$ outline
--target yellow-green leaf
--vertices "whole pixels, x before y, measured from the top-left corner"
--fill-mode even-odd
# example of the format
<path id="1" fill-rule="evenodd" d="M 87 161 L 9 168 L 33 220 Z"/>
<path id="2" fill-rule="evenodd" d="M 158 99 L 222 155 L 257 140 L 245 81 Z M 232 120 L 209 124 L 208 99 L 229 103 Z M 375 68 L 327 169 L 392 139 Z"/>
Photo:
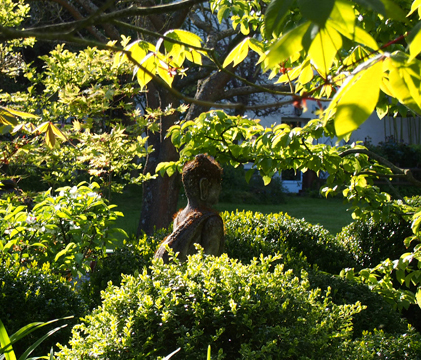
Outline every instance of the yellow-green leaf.
<path id="1" fill-rule="evenodd" d="M 407 16 L 409 16 L 414 12 L 421 7 L 421 0 L 414 0 L 414 1 L 411 6 L 411 9 Z"/>
<path id="2" fill-rule="evenodd" d="M 383 65 L 380 60 L 357 73 L 352 80 L 350 85 L 337 102 L 337 108 L 334 122 L 336 134 L 341 137 L 357 129 L 371 114 L 374 110 L 379 97 L 380 86 L 383 75 Z"/>
<path id="3" fill-rule="evenodd" d="M 303 64 L 303 66 L 300 74 L 298 80 L 301 84 L 306 84 L 312 80 L 313 76 L 314 76 L 312 67 L 308 58 Z"/>
<path id="4" fill-rule="evenodd" d="M 62 139 L 60 140 L 66 141 L 68 140 L 65 135 L 61 132 L 61 130 L 57 128 L 54 124 L 50 123 L 49 126 L 53 132 L 56 137 Z"/>
<path id="5" fill-rule="evenodd" d="M 137 79 L 139 84 L 143 89 L 153 78 L 152 74 L 154 76 L 156 71 L 155 54 L 151 53 L 149 53 L 143 60 L 140 64 L 142 66 L 137 69 Z"/>
<path id="6" fill-rule="evenodd" d="M 303 49 L 303 45 L 302 40 L 312 22 L 308 21 L 288 32 L 272 45 L 267 54 L 267 67 L 271 68 L 283 62 L 293 55 L 299 52 Z"/>
<path id="7" fill-rule="evenodd" d="M 386 69 L 389 70 L 389 90 L 393 95 L 396 98 L 403 104 L 416 113 L 421 114 L 421 62 L 415 59 L 409 63 L 407 61 L 407 57 L 403 54 L 398 52 L 393 54 L 389 61 L 386 61 L 387 65 Z"/>
<path id="8" fill-rule="evenodd" d="M 34 130 L 40 133 L 46 132 L 48 128 L 49 122 L 47 122 L 49 121 L 45 122 L 39 125 L 39 126 Z"/>
<path id="9" fill-rule="evenodd" d="M 321 29 L 316 36 L 313 41 L 310 47 L 309 51 L 309 55 L 319 73 L 324 77 L 326 77 L 332 64 L 337 52 L 342 46 L 342 38 L 340 34 L 332 27 L 327 24 L 326 23 L 326 27 Z"/>
<path id="10" fill-rule="evenodd" d="M 140 63 L 145 56 L 151 51 L 154 51 L 154 46 L 150 43 L 143 40 L 138 40 L 131 43 L 125 47 L 124 51 L 130 52 L 130 56 L 132 57 L 135 62 Z M 128 60 L 128 55 L 124 52 L 120 52 L 115 55 L 114 60 L 114 67 Z"/>
<path id="11" fill-rule="evenodd" d="M 417 291 L 416 296 L 416 300 L 419 307 L 421 308 L 421 289 L 420 287 Z"/>
<path id="12" fill-rule="evenodd" d="M 224 61 L 223 65 L 221 66 L 225 67 L 232 63 L 233 62 L 235 66 L 242 62 L 247 56 L 248 55 L 249 47 L 249 38 L 245 38 L 242 42 L 240 42 L 237 46 L 233 48 Z"/>
<path id="13" fill-rule="evenodd" d="M 158 75 L 170 86 L 172 86 L 172 83 L 176 74 L 176 71 L 170 68 L 167 64 L 162 61 L 160 61 L 157 68 Z"/>
<path id="14" fill-rule="evenodd" d="M 347 1 L 341 0 L 336 0 L 332 11 L 330 16 L 331 20 L 335 23 L 337 27 L 341 27 L 342 31 L 338 30 L 342 33 L 352 34 L 354 30 L 355 26 L 355 18 L 356 20 L 354 9 L 351 3 Z"/>
<path id="15" fill-rule="evenodd" d="M 46 144 L 50 149 L 54 148 L 56 140 L 56 138 L 54 132 L 51 127 L 49 123 L 45 132 L 45 140 Z"/>
<path id="16" fill-rule="evenodd" d="M 333 19 L 326 22 L 331 26 L 336 29 L 339 33 L 351 40 L 355 42 L 366 46 L 374 50 L 378 50 L 378 46 L 377 43 L 371 35 L 367 32 L 361 28 L 357 26 L 353 26 L 349 23 L 341 23 L 339 20 Z M 351 31 L 351 25 L 353 30 Z"/>
<path id="17" fill-rule="evenodd" d="M 407 38 L 407 40 L 409 44 L 409 48 L 410 56 L 408 61 L 410 61 L 416 57 L 421 51 L 421 22 L 418 22 L 416 26 L 411 30 Z"/>

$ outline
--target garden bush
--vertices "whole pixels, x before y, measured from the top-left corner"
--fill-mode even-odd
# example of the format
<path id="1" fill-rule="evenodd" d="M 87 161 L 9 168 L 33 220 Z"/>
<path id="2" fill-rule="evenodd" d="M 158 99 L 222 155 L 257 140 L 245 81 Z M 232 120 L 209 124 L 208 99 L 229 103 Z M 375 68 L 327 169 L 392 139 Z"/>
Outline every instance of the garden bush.
<path id="1" fill-rule="evenodd" d="M 122 247 L 115 248 L 111 254 L 104 258 L 98 260 L 89 275 L 89 281 L 83 282 L 81 288 L 82 295 L 89 307 L 92 308 L 100 305 L 101 301 L 101 291 L 105 289 L 110 281 L 115 285 L 119 285 L 122 278 L 122 274 L 128 274 L 132 275 L 142 273 L 144 268 L 150 266 L 156 249 L 169 231 L 163 230 L 157 232 L 152 236 L 145 235 L 138 240 L 132 239 L 129 241 L 125 241 Z"/>
<path id="2" fill-rule="evenodd" d="M 53 269 L 62 273 L 71 273 L 75 276 L 80 275 L 89 270 L 91 262 L 105 255 L 106 247 L 114 244 L 116 239 L 113 233 L 119 230 L 111 227 L 116 218 L 123 215 L 114 210 L 112 205 L 108 205 L 104 199 L 95 191 L 100 186 L 96 183 L 90 184 L 81 183 L 77 186 L 59 188 L 54 196 L 50 191 L 39 194 L 34 200 L 35 204 L 31 210 L 24 205 L 16 203 L 14 198 L 0 199 L 0 233 L 4 235 L 0 240 L 0 259 L 9 259 L 12 263 L 25 266 L 35 260 L 39 263 L 50 263 Z"/>
<path id="3" fill-rule="evenodd" d="M 410 326 L 405 333 L 399 334 L 388 334 L 381 330 L 375 330 L 372 332 L 364 332 L 362 336 L 358 339 L 353 341 L 348 341 L 342 344 L 343 354 L 341 359 L 348 360 L 378 360 L 382 359 L 405 360 L 421 360 L 421 335 Z"/>
<path id="4" fill-rule="evenodd" d="M 66 321 L 69 325 L 49 337 L 36 349 L 35 354 L 40 355 L 46 355 L 57 342 L 65 344 L 69 338 L 72 326 L 79 322 L 79 317 L 85 315 L 87 309 L 82 299 L 71 289 L 68 281 L 53 274 L 47 263 L 37 269 L 37 264 L 33 262 L 32 267 L 25 269 L 12 265 L 10 261 L 2 261 L 0 265 L 0 317 L 10 335 L 31 322 L 43 322 L 68 316 L 74 316 L 74 318 Z M 32 344 L 49 330 L 55 328 L 58 324 L 52 324 L 28 335 L 14 345 L 15 352 L 20 355 Z"/>
<path id="5" fill-rule="evenodd" d="M 366 308 L 354 316 L 354 337 L 360 337 L 364 331 L 373 331 L 376 329 L 381 329 L 388 333 L 404 333 L 407 328 L 407 323 L 388 301 L 380 295 L 370 290 L 368 286 L 352 281 L 340 278 L 339 277 L 317 271 L 309 271 L 309 279 L 311 288 L 319 288 L 324 291 L 331 287 L 331 297 L 333 302 L 338 305 L 347 304 L 353 304 L 359 301 Z"/>
<path id="6" fill-rule="evenodd" d="M 303 259 L 306 258 L 309 264 L 316 265 L 319 269 L 337 275 L 344 267 L 353 267 L 355 262 L 346 249 L 325 229 L 319 225 L 312 225 L 302 219 L 296 219 L 282 213 L 265 215 L 260 213 L 246 212 L 230 213 L 226 212 L 221 214 L 224 220 L 226 236 L 226 251 L 229 256 L 240 260 L 244 262 L 248 262 L 255 257 L 270 255 L 281 253 L 288 268 L 300 269 L 309 267 Z"/>
<path id="7" fill-rule="evenodd" d="M 110 285 L 103 294 L 102 306 L 83 319 L 83 323 L 73 328 L 73 339 L 57 355 L 57 359 L 155 359 L 159 356 L 165 356 L 180 347 L 179 359 L 203 359 L 209 344 L 217 359 L 267 359 L 271 358 L 282 359 L 340 359 L 341 344 L 352 337 L 352 316 L 362 310 L 361 305 L 335 305 L 328 296 L 323 295 L 320 290 L 311 290 L 305 271 L 299 280 L 291 271 L 283 271 L 283 265 L 272 265 L 274 258 L 262 258 L 245 265 L 224 255 L 218 258 L 200 253 L 191 257 L 188 262 L 181 265 L 177 262 L 165 265 L 160 262 L 153 263 L 150 274 L 145 270 L 138 276 L 124 276 L 120 287 Z"/>
<path id="8" fill-rule="evenodd" d="M 413 235 L 410 222 L 403 219 L 399 221 L 395 220 L 390 220 L 389 222 L 379 221 L 370 218 L 366 220 L 357 220 L 345 227 L 337 236 L 337 241 L 343 244 L 355 260 L 357 270 L 364 268 L 370 268 L 374 267 L 383 261 L 389 258 L 393 260 L 399 259 L 402 254 L 408 251 L 404 244 L 404 239 L 409 236 Z"/>

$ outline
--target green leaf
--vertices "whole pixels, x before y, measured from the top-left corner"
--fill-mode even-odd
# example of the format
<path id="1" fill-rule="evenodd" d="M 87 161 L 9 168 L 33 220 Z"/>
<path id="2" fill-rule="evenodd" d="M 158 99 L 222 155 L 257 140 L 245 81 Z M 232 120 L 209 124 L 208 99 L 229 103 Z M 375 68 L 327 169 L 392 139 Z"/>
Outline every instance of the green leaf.
<path id="1" fill-rule="evenodd" d="M 418 9 L 421 5 L 421 0 L 416 0 L 412 3 L 410 11 L 407 16 L 409 16 Z"/>
<path id="2" fill-rule="evenodd" d="M 224 5 L 219 8 L 217 16 L 219 23 L 221 23 L 223 19 L 227 17 L 230 12 L 230 10 L 228 6 Z"/>
<path id="3" fill-rule="evenodd" d="M 288 32 L 284 35 L 270 47 L 269 51 L 267 55 L 267 66 L 271 68 L 287 60 L 290 56 L 294 55 L 303 49 L 303 45 L 302 41 L 312 22 L 308 21 Z"/>
<path id="4" fill-rule="evenodd" d="M 416 84 L 420 84 L 421 79 L 414 77 L 414 74 L 410 73 L 407 67 L 403 67 L 401 68 L 391 68 L 389 75 L 389 81 L 390 89 L 395 97 L 403 104 L 415 112 L 421 115 L 421 99 L 419 89 Z"/>
<path id="5" fill-rule="evenodd" d="M 381 15 L 386 16 L 386 9 L 384 5 L 381 0 L 353 0 L 357 3 L 361 5 L 366 8 L 373 10 L 376 13 L 383 14 Z"/>
<path id="6" fill-rule="evenodd" d="M 379 98 L 380 86 L 383 74 L 383 63 L 379 61 L 356 74 L 347 85 L 346 91 L 339 96 L 341 96 L 337 101 L 337 108 L 334 123 L 336 134 L 341 137 L 357 129 L 373 112 Z"/>
<path id="7" fill-rule="evenodd" d="M 406 15 L 404 11 L 392 0 L 381 0 L 385 8 L 386 13 L 386 17 L 392 19 L 404 22 L 406 21 Z"/>
<path id="8" fill-rule="evenodd" d="M 265 186 L 269 185 L 272 179 L 272 177 L 270 176 L 265 175 L 263 176 L 262 177 L 263 181 Z"/>
<path id="9" fill-rule="evenodd" d="M 329 72 L 331 66 L 336 55 L 338 51 L 342 46 L 342 38 L 340 34 L 332 27 L 327 25 L 326 23 L 326 27 L 321 29 L 316 36 L 313 41 L 310 47 L 309 52 L 309 57 L 313 62 L 320 74 L 325 78 Z"/>
<path id="10" fill-rule="evenodd" d="M 16 360 L 16 358 L 11 342 L 4 325 L 0 319 L 0 343 L 2 350 L 1 352 L 5 355 L 5 359 L 8 360 Z"/>
<path id="11" fill-rule="evenodd" d="M 252 168 L 248 170 L 245 175 L 246 182 L 249 183 L 249 182 L 251 178 L 255 172 L 255 169 Z"/>
<path id="12" fill-rule="evenodd" d="M 416 301 L 419 307 L 421 308 L 421 288 L 418 288 L 416 295 Z"/>
<path id="13" fill-rule="evenodd" d="M 156 70 L 155 55 L 156 54 L 150 53 L 142 60 L 143 61 L 139 64 L 142 66 L 137 69 L 137 79 L 139 84 L 142 89 L 152 80 Z"/>
<path id="14" fill-rule="evenodd" d="M 310 20 L 314 23 L 323 28 L 332 11 L 334 6 L 335 0 L 298 0 L 298 5 L 302 14 L 306 19 Z"/>
<path id="15" fill-rule="evenodd" d="M 407 37 L 407 41 L 409 44 L 409 48 L 410 56 L 408 60 L 408 61 L 412 61 L 421 51 L 421 22 L 418 22 L 416 26 L 410 31 Z"/>
<path id="16" fill-rule="evenodd" d="M 247 37 L 235 47 L 231 51 L 226 58 L 222 66 L 225 68 L 228 65 L 233 62 L 234 63 L 234 67 L 240 63 L 247 57 L 249 49 L 249 38 Z"/>
<path id="17" fill-rule="evenodd" d="M 25 351 L 18 360 L 26 360 L 28 356 L 32 353 L 34 349 L 40 345 L 43 341 L 56 332 L 63 328 L 67 326 L 67 324 L 65 324 L 50 331 L 40 338 Z"/>
<path id="18" fill-rule="evenodd" d="M 286 17 L 289 13 L 289 9 L 292 3 L 292 0 L 272 0 L 268 6 L 265 13 L 264 24 L 265 35 L 268 40 L 272 37 L 272 33 L 277 38 L 281 33 L 283 24 Z"/>

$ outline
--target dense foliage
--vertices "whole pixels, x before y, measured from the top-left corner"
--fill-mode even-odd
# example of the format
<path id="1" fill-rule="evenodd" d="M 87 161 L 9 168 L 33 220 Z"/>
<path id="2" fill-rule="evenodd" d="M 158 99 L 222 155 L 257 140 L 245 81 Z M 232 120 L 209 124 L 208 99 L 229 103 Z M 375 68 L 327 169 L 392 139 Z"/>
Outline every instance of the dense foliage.
<path id="1" fill-rule="evenodd" d="M 114 220 L 123 214 L 114 210 L 112 205 L 108 205 L 95 190 L 99 187 L 95 183 L 88 185 L 83 183 L 76 186 L 59 188 L 54 196 L 50 191 L 40 194 L 35 198 L 33 207 L 20 204 L 13 196 L 0 201 L 0 228 L 3 236 L 0 240 L 0 258 L 4 260 L 9 259 L 14 264 L 24 267 L 30 267 L 30 263 L 35 260 L 41 264 L 49 262 L 52 268 L 66 274 L 80 275 L 89 270 L 92 261 L 105 255 L 106 247 L 112 245 L 116 240 L 112 233 L 119 230 L 111 227 Z"/>
<path id="2" fill-rule="evenodd" d="M 236 168 L 226 165 L 223 170 L 223 176 L 222 183 L 224 184 L 220 196 L 220 202 L 230 202 L 252 204 L 277 204 L 285 202 L 285 195 L 286 191 L 282 186 L 282 182 L 279 177 L 273 179 L 269 185 L 265 186 L 263 181 L 257 172 L 247 182 L 244 176 L 244 170 L 243 166 Z"/>
<path id="3" fill-rule="evenodd" d="M 153 256 L 157 248 L 167 233 L 162 231 L 150 236 L 144 235 L 141 239 L 126 240 L 122 246 L 116 248 L 106 257 L 97 260 L 89 275 L 89 281 L 83 282 L 81 286 L 81 293 L 87 304 L 92 308 L 101 305 L 101 291 L 105 290 L 109 282 L 117 286 L 121 283 L 122 274 L 133 275 L 142 273 L 144 269 L 151 265 Z"/>
<path id="4" fill-rule="evenodd" d="M 166 266 L 158 264 L 153 265 L 150 275 L 145 271 L 137 277 L 125 276 L 121 287 L 109 286 L 105 292 L 102 306 L 86 317 L 84 323 L 74 328 L 74 333 L 70 348 L 63 348 L 58 358 L 86 359 L 99 357 L 120 359 L 153 358 L 167 354 L 181 346 L 181 357 L 185 359 L 196 359 L 204 355 L 209 344 L 218 358 L 260 358 L 264 357 L 289 358 L 300 356 L 323 358 L 327 352 L 334 358 L 340 344 L 351 336 L 351 316 L 362 309 L 359 305 L 337 306 L 319 292 L 310 290 L 305 273 L 300 281 L 290 272 L 283 272 L 282 266 L 276 266 L 272 271 L 268 271 L 271 266 L 271 258 L 254 261 L 249 265 L 243 265 L 224 256 L 217 259 L 210 257 L 203 259 L 200 254 L 195 256 L 185 265 L 173 264 Z M 103 338 L 102 333 L 107 328 L 107 339 Z M 330 336 L 334 330 L 336 337 Z"/>
<path id="5" fill-rule="evenodd" d="M 81 316 L 85 315 L 87 308 L 80 296 L 75 293 L 66 279 L 54 274 L 47 265 L 37 267 L 36 264 L 25 270 L 13 265 L 8 261 L 2 261 L 0 265 L 0 318 L 9 333 L 13 333 L 32 322 L 46 322 L 51 320 L 68 316 L 74 316 L 74 318 L 66 320 L 67 327 L 57 332 L 46 340 L 36 349 L 35 354 L 40 356 L 49 353 L 51 346 L 55 347 L 57 342 L 64 344 L 68 342 L 72 326 L 78 323 Z M 28 335 L 13 346 L 16 354 L 21 355 L 25 350 L 45 333 L 55 327 L 56 323 Z"/>
<path id="6" fill-rule="evenodd" d="M 284 259 L 292 268 L 299 269 L 302 265 L 296 261 L 300 254 L 311 264 L 317 266 L 320 270 L 335 274 L 339 273 L 343 268 L 354 266 L 354 262 L 348 251 L 325 229 L 319 225 L 312 225 L 302 219 L 295 219 L 286 214 L 272 214 L 266 215 L 259 213 L 243 212 L 223 213 L 226 232 L 226 250 L 229 256 L 240 260 L 244 262 L 248 262 L 261 254 L 265 256 L 281 253 L 287 255 L 295 253 L 293 260 L 289 261 L 288 256 Z"/>
<path id="7" fill-rule="evenodd" d="M 388 258 L 395 259 L 407 251 L 403 241 L 408 237 L 412 235 L 411 224 L 403 219 L 399 220 L 392 220 L 388 222 L 382 221 L 376 222 L 371 218 L 364 221 L 356 220 L 342 230 L 337 236 L 338 240 L 342 243 L 355 260 L 358 269 L 365 268 L 374 267 L 382 261 Z"/>
<path id="8" fill-rule="evenodd" d="M 301 358 L 306 359 L 351 359 L 360 358 L 369 359 L 372 352 L 396 353 L 396 359 L 417 358 L 420 345 L 418 333 L 400 326 L 391 330 L 394 335 L 376 331 L 375 335 L 365 332 L 362 339 L 352 340 L 352 318 L 362 310 L 361 305 L 336 305 L 330 298 L 330 291 L 311 290 L 307 274 L 304 270 L 298 279 L 291 271 L 283 271 L 283 265 L 272 265 L 274 258 L 261 258 L 244 265 L 223 255 L 220 259 L 196 254 L 184 265 L 174 263 L 167 265 L 156 263 L 152 266 L 149 273 L 145 270 L 137 276 L 124 276 L 121 286 L 109 286 L 103 295 L 103 304 L 85 318 L 82 324 L 75 327 L 69 347 L 63 347 L 57 359 L 89 359 L 99 358 L 132 359 L 152 359 L 167 354 L 181 346 L 180 356 L 185 359 L 196 359 L 202 357 L 209 344 L 217 358 L 244 359 L 268 358 L 287 359 Z M 365 347 L 359 348 L 360 342 L 365 342 Z M 399 328 L 404 329 L 404 333 L 399 333 Z"/>

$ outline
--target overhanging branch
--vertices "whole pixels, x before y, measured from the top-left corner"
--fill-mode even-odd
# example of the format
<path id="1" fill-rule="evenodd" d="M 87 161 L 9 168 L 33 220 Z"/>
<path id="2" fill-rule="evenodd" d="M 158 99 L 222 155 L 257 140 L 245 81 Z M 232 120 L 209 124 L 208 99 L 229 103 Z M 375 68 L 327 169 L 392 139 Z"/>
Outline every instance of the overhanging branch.
<path id="1" fill-rule="evenodd" d="M 340 157 L 344 157 L 348 155 L 357 154 L 364 154 L 375 160 L 382 165 L 387 167 L 392 170 L 393 174 L 387 176 L 391 178 L 404 178 L 410 182 L 413 185 L 421 188 L 421 181 L 415 179 L 410 169 L 400 168 L 381 156 L 367 149 L 349 149 L 339 154 Z M 383 174 L 371 174 L 377 176 L 386 176 Z"/>

